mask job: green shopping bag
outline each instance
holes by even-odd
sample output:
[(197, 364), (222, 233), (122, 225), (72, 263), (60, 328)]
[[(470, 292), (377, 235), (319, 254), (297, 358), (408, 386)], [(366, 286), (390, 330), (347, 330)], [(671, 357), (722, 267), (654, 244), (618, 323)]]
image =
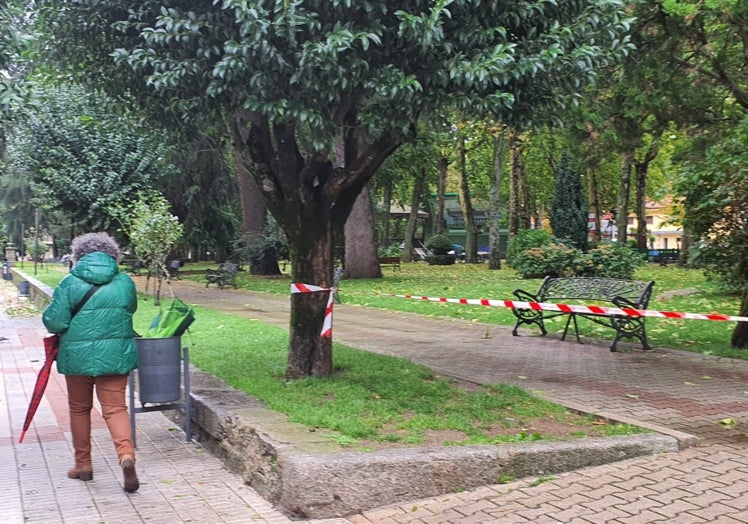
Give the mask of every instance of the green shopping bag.
[(185, 303), (180, 298), (175, 298), (167, 308), (162, 308), (152, 322), (145, 335), (146, 338), (164, 338), (182, 335), (192, 323), (195, 319), (193, 308)]

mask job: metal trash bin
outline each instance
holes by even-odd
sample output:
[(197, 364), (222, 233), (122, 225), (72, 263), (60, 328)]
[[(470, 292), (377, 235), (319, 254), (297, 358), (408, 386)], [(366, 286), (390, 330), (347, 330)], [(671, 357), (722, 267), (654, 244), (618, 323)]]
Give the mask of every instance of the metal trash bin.
[(138, 375), (138, 395), (141, 403), (158, 403), (173, 402), (179, 400), (181, 396), (181, 336), (163, 338), (136, 338), (138, 350), (139, 366), (137, 371)]
[(30, 295), (30, 285), (28, 281), (23, 280), (18, 282), (18, 296), (21, 297), (29, 297)]
[[(129, 405), (131, 425), (131, 436), (133, 445), (137, 447), (135, 414), (140, 413), (158, 411), (184, 410), (184, 427), (186, 442), (192, 441), (191, 422), (191, 405), (189, 352), (187, 347), (181, 348), (181, 336), (163, 338), (135, 338), (140, 362), (137, 372), (130, 373), (128, 381), (129, 389)], [(136, 406), (135, 390), (137, 389), (141, 407)], [(184, 381), (183, 401), (179, 402), (182, 396), (181, 385)], [(135, 378), (137, 374), (137, 388)]]

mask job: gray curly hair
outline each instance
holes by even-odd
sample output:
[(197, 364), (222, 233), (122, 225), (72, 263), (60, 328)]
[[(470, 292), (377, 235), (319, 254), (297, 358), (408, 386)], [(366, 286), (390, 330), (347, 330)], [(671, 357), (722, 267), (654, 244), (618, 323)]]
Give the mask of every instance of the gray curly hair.
[(119, 262), (122, 256), (120, 248), (115, 240), (106, 233), (101, 232), (99, 233), (87, 233), (74, 238), (71, 244), (71, 250), (74, 261), (78, 261), (84, 256), (90, 253), (97, 252), (103, 252), (110, 255), (115, 261)]

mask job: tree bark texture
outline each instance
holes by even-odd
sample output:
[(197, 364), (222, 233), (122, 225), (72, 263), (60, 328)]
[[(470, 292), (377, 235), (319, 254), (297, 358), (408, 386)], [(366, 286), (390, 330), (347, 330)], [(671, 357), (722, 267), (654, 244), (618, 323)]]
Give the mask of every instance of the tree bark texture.
[(459, 143), (459, 182), (458, 189), (460, 202), (466, 234), (465, 253), (465, 263), (478, 263), (477, 250), (477, 238), (478, 234), (477, 227), (475, 223), (466, 164), (467, 155), (464, 136)]
[(510, 237), (514, 236), (521, 230), (530, 228), (530, 217), (528, 211), (528, 201), (526, 175), (522, 151), (522, 139), (514, 130), (510, 135), (510, 188), (509, 217), (509, 231)]
[(445, 221), (444, 217), (445, 203), (445, 198), (448, 164), (448, 158), (444, 155), (440, 153), (437, 162), (437, 193), (433, 235), (441, 235), (445, 233)]
[(648, 249), (648, 233), (646, 221), (646, 183), (649, 165), (658, 153), (658, 143), (655, 139), (650, 145), (645, 155), (645, 157), (641, 162), (637, 161), (634, 162), (636, 177), (635, 183), (636, 205), (636, 212), (638, 225), (636, 238), (637, 242), (637, 248), (643, 250)]
[(631, 170), (635, 159), (634, 152), (630, 151), (623, 155), (620, 181), (615, 218), (617, 229), (617, 241), (622, 244), (627, 244), (628, 218), (628, 214), (630, 197), (631, 179)]
[(601, 216), (602, 212), (600, 208), (597, 178), (597, 174), (595, 170), (591, 169), (588, 172), (588, 179), (589, 185), (588, 190), (589, 196), (590, 208), (594, 216), (594, 229), (593, 242), (599, 242), (602, 240), (601, 221)]
[(377, 250), (374, 235), (374, 218), (370, 195), (367, 186), (358, 196), (351, 212), (345, 224), (345, 259), (343, 275), (343, 279), (381, 278), (382, 274), (378, 259)]
[(489, 221), (489, 270), (496, 270), (501, 269), (500, 252), (500, 222), (501, 218), (500, 207), (501, 202), (500, 195), (500, 190), (503, 173), (504, 159), (506, 144), (506, 140), (503, 131), (494, 136), (493, 161), (493, 174), (490, 192)]

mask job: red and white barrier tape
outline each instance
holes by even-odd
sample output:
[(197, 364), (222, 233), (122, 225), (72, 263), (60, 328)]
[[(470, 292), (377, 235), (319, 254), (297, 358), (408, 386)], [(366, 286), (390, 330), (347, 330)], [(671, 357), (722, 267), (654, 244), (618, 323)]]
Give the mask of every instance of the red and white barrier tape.
[(484, 299), (475, 299), (435, 297), (381, 293), (376, 295), (436, 302), (466, 304), (496, 307), (503, 307), (513, 309), (528, 309), (569, 313), (584, 313), (602, 315), (618, 315), (640, 317), (649, 317), (679, 319), (694, 319), (718, 321), (727, 321), (748, 322), (748, 317), (727, 315), (714, 313), (710, 314), (704, 314), (664, 311), (646, 310), (597, 306), (591, 305), (573, 305), (519, 301)]
[(309, 284), (297, 283), (291, 283), (291, 293), (306, 293), (328, 291), (329, 295), (322, 329), (321, 336), (328, 338), (332, 336), (332, 320), (333, 308), (334, 288), (325, 288)]

